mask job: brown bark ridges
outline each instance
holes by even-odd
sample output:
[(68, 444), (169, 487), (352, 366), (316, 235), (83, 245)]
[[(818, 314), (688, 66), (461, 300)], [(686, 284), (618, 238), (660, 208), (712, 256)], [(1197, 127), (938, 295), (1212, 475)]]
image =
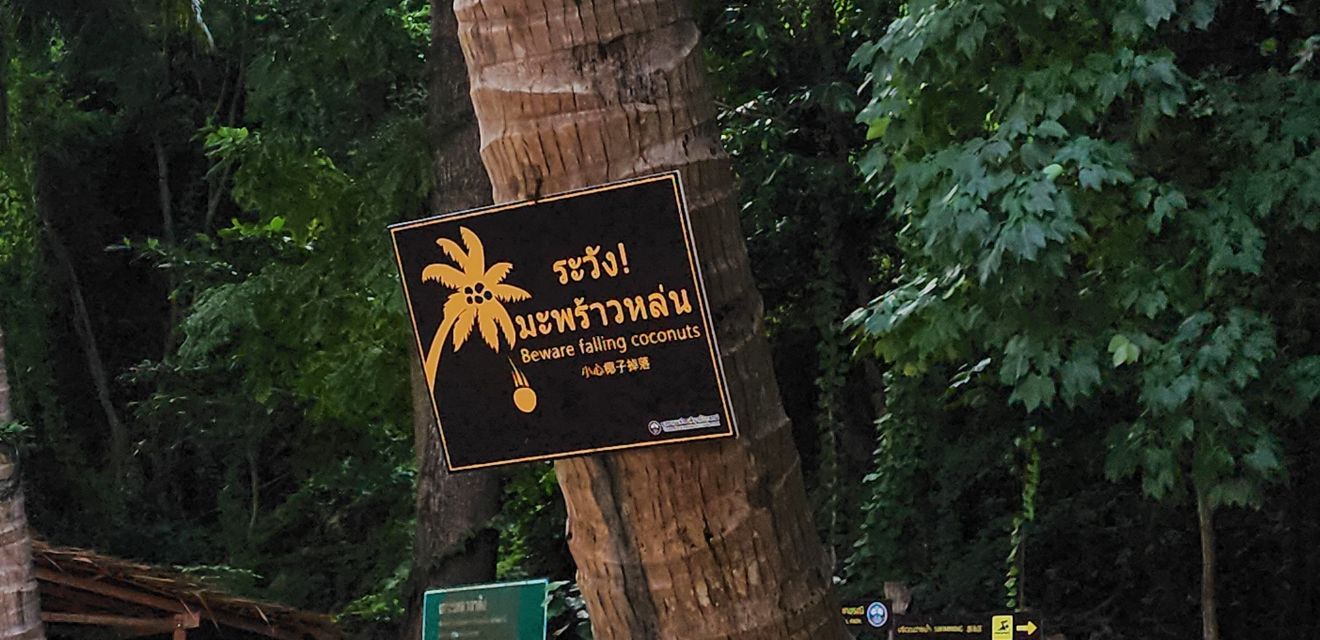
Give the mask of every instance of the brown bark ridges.
[(762, 324), (762, 304), (750, 272), (738, 218), (732, 174), (715, 126), (712, 100), (706, 92), (698, 31), (685, 4), (671, 0), (457, 0), (455, 7), (481, 132), (482, 154), (498, 203), (674, 169), (681, 170), (741, 435), (738, 439), (565, 460), (555, 464), (569, 510), (571, 545), (596, 636), (604, 640), (660, 638), (831, 639), (846, 637), (830, 585), (830, 570), (810, 517), (797, 456), (775, 383)]
[[(17, 463), (11, 456), (13, 450), (6, 447), (0, 448), (0, 640), (39, 640), (44, 638), (44, 629), (41, 623), (38, 585), (33, 571), (31, 543)], [(13, 420), (10, 404), (10, 391), (6, 366), (3, 331), (0, 329), (0, 425)]]

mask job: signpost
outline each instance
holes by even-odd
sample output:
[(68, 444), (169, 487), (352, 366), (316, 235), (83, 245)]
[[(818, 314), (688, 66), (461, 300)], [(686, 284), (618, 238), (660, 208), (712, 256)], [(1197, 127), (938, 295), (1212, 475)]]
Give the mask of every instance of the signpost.
[(856, 640), (886, 640), (893, 638), (900, 640), (1040, 640), (1043, 634), (1039, 614), (1032, 612), (1007, 612), (953, 616), (919, 616), (893, 613), (890, 604), (882, 599), (875, 598), (842, 602), (841, 610), (845, 625)]
[(937, 616), (933, 617), (911, 616), (900, 616), (893, 623), (894, 637), (900, 640), (934, 639), (947, 640), (1038, 640), (1043, 636), (1039, 614), (1027, 612), (975, 614), (961, 616)]
[(422, 640), (545, 640), (547, 624), (547, 604), (548, 582), (543, 580), (469, 586), (428, 591), (423, 595)]
[(454, 213), (390, 227), (397, 261), (448, 468), (454, 471), (636, 447), (733, 436), (736, 431), (679, 176), (670, 173), (522, 202)]

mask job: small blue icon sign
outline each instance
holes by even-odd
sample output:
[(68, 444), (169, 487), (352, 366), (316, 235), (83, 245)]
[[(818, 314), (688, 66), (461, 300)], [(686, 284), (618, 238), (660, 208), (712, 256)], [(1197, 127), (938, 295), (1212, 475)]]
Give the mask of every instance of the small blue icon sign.
[(884, 626), (888, 620), (889, 616), (889, 611), (883, 602), (873, 602), (866, 608), (866, 618), (869, 624), (875, 628), (880, 628)]

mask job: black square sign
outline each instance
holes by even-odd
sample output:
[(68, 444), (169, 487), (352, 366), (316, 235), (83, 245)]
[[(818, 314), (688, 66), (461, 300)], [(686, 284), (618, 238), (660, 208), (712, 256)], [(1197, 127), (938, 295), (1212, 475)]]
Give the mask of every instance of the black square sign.
[(471, 210), (395, 225), (390, 228), (419, 353), (432, 399), (448, 468), (453, 471), (651, 445), (733, 436), (736, 431), (678, 173), (669, 173), (522, 202)]

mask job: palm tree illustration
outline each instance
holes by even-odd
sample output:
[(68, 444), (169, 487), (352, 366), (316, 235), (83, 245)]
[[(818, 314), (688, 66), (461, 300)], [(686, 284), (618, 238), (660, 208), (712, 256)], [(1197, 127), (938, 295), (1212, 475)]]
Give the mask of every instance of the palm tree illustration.
[(456, 353), (464, 344), (476, 327), (488, 347), (498, 353), (505, 341), (511, 349), (516, 342), (513, 321), (503, 303), (530, 299), (531, 294), (520, 288), (503, 282), (514, 266), (508, 262), (497, 262), (487, 269), (484, 248), (479, 237), (466, 227), (459, 227), (464, 247), (449, 238), (438, 238), (436, 242), (448, 258), (456, 264), (435, 263), (427, 265), (422, 272), (422, 282), (439, 282), (453, 291), (444, 302), (442, 322), (435, 333), (424, 361), (424, 371), (429, 388), (434, 392), (438, 364), (447, 338), (452, 335), (452, 345)]

